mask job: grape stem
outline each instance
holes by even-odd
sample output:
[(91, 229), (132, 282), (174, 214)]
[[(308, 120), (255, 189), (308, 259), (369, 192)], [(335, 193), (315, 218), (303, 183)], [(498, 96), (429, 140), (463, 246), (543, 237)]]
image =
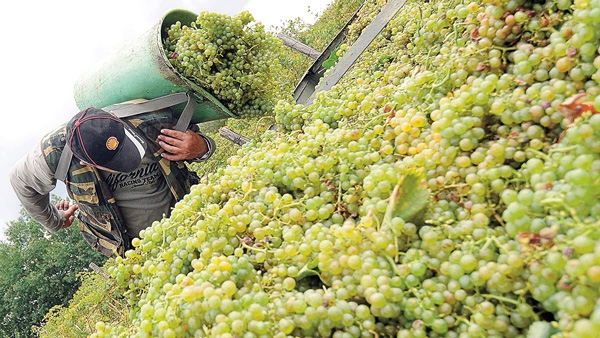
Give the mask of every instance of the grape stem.
[(420, 23), (422, 23), (423, 14), (422, 9), (421, 7), (418, 7), (418, 13), (419, 15), (417, 19), (418, 27), (415, 31), (415, 34), (414, 39), (419, 38), (420, 38), (420, 33), (421, 27)]
[(495, 299), (501, 302), (510, 303), (514, 305), (518, 305), (521, 303), (516, 300), (502, 296), (495, 295), (491, 294), (480, 294), (482, 297), (487, 298)]
[(262, 248), (257, 248), (249, 245), (244, 242), (243, 239), (238, 236), (235, 236), (239, 239), (240, 243), (244, 248), (265, 253), (272, 253), (274, 252), (266, 249), (268, 248), (260, 249)]
[[(551, 161), (550, 157), (546, 154), (542, 152), (531, 148), (527, 150), (531, 152), (532, 152), (538, 156), (538, 157), (542, 158), (546, 161)], [(552, 151), (551, 149), (550, 151)]]
[(555, 152), (569, 152), (575, 150), (580, 146), (578, 145), (573, 145), (571, 146), (558, 148), (550, 149), (548, 152), (549, 154)]
[(485, 243), (482, 247), (481, 250), (483, 250), (487, 249), (488, 245), (492, 243), (494, 243), (495, 244), (497, 248), (506, 253), (510, 251), (505, 248), (504, 248), (503, 244), (499, 242), (496, 236), (492, 236), (488, 238), (487, 238)]
[(450, 77), (452, 72), (452, 68), (449, 68), (445, 76), (440, 82), (434, 83), (431, 87), (429, 94), (430, 95), (432, 94), (433, 90), (437, 88), (442, 86)]
[(493, 235), (492, 240), (500, 250), (506, 253), (511, 252), (505, 248), (501, 242), (500, 244), (500, 242), (496, 236), (494, 236)]
[(379, 334), (378, 336), (377, 332), (370, 330), (367, 331), (372, 334), (373, 334), (375, 338), (379, 338)]
[(468, 186), (468, 184), (466, 183), (459, 183), (461, 184), (456, 184), (446, 185), (440, 188), (443, 189), (460, 188), (462, 188)]
[(494, 217), (499, 223), (502, 227), (505, 227), (505, 225), (501, 217), (497, 214), (498, 213), (494, 211), (493, 215)]
[(541, 201), (540, 200), (540, 205), (544, 206), (553, 204), (558, 205), (565, 209), (565, 210), (569, 212), (570, 216), (574, 218), (577, 223), (581, 223), (581, 221), (577, 216), (577, 212), (575, 209), (568, 206), (563, 199), (559, 198), (548, 198)]
[[(396, 261), (395, 263), (393, 259), (393, 258), (387, 254), (383, 254), (383, 255), (390, 265), (393, 272), (404, 282), (404, 279), (401, 275), (397, 267)], [(404, 284), (406, 284), (405, 282)]]
[[(383, 113), (385, 114), (381, 114), (374, 117), (367, 123), (365, 125), (365, 130), (368, 130), (371, 124), (372, 123), (377, 122), (376, 120), (381, 118), (386, 117), (390, 115), (389, 113)], [(379, 122), (378, 124), (380, 124)]]
[[(517, 300), (501, 296), (489, 294), (480, 294), (482, 297), (490, 299), (495, 299), (501, 302), (509, 303), (514, 305), (517, 306), (523, 303)], [(532, 314), (534, 321), (538, 321), (539, 319), (538, 315), (535, 312)]]

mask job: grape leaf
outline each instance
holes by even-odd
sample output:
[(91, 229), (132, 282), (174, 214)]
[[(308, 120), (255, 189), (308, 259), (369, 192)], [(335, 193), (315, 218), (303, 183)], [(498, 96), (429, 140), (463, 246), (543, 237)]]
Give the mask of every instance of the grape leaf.
[(407, 221), (419, 213), (429, 202), (429, 190), (424, 186), (424, 182), (422, 172), (411, 171), (404, 175), (395, 187), (390, 197), (387, 209), (385, 214), (383, 224), (391, 224), (392, 217), (399, 217)]
[(309, 276), (315, 276), (315, 275), (320, 277), (320, 276), (317, 270), (311, 269), (306, 265), (303, 267), (302, 267), (298, 274), (297, 279), (297, 280), (301, 280)]
[(321, 278), (320, 272), (317, 266), (319, 261), (317, 257), (314, 260), (305, 264), (300, 270), (297, 277), (297, 280), (301, 280), (309, 276), (318, 276), (321, 281), (325, 284), (325, 282), (322, 277)]
[(327, 60), (325, 60), (322, 64), (323, 68), (328, 69), (333, 67), (338, 62), (339, 58), (337, 54), (338, 50), (339, 51), (341, 44), (333, 50)]
[(395, 56), (389, 55), (385, 55), (378, 59), (378, 63), (377, 64), (374, 68), (375, 71), (377, 71), (383, 68), (383, 67), (386, 62), (390, 62), (394, 60)]

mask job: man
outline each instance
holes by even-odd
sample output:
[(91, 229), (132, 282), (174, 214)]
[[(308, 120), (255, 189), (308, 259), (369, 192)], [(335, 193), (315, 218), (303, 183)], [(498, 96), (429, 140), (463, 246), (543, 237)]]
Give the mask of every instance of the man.
[[(183, 161), (204, 161), (212, 155), (216, 146), (213, 140), (206, 136), (188, 129), (184, 132), (172, 129), (174, 120), (170, 108), (120, 119), (108, 112), (92, 107), (77, 114), (66, 124), (45, 136), (39, 145), (14, 165), (10, 173), (10, 181), (22, 205), (31, 216), (51, 232), (68, 227), (74, 222), (76, 210), (82, 235), (90, 245), (107, 256), (121, 255), (130, 247), (132, 238), (138, 237), (140, 231), (168, 214), (175, 203), (188, 193), (196, 177), (189, 172)], [(65, 182), (68, 194), (77, 203), (72, 205), (64, 200), (53, 206), (49, 200), (49, 195), (56, 185), (55, 174), (64, 150), (69, 148), (74, 156), (69, 162)]]

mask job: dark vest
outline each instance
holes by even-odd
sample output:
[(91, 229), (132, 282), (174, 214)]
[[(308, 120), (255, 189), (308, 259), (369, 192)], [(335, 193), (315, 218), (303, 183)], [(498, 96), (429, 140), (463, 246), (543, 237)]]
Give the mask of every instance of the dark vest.
[[(84, 238), (93, 248), (109, 257), (113, 257), (115, 252), (121, 256), (130, 248), (130, 240), (123, 222), (123, 218), (114, 198), (108, 186), (94, 167), (82, 166), (77, 158), (73, 157), (71, 161), (65, 182), (67, 193), (78, 205), (78, 211), (79, 227)], [(159, 155), (164, 151), (156, 141), (162, 128), (171, 128), (174, 124), (172, 113), (170, 109), (157, 111), (122, 119), (137, 130), (140, 135), (144, 136), (147, 142), (147, 151), (152, 153), (175, 199), (180, 201), (191, 189), (190, 175), (184, 161), (173, 162), (165, 159)], [(66, 133), (65, 124), (44, 137), (41, 142), (42, 150), (48, 165), (52, 171), (56, 171), (63, 149), (66, 143)]]

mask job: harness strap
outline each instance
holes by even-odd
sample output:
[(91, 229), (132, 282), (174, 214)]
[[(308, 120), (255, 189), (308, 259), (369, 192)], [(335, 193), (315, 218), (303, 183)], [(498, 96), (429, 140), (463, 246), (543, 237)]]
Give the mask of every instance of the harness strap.
[(180, 131), (184, 131), (186, 130), (193, 115), (196, 103), (191, 92), (181, 92), (179, 93), (171, 94), (164, 96), (139, 103), (112, 109), (112, 111), (117, 117), (122, 118), (155, 111), (176, 105), (188, 101), (176, 125), (176, 129)]
[(66, 145), (64, 146), (57, 168), (54, 174), (54, 178), (63, 182), (65, 181), (70, 164), (73, 154), (70, 147)]
[[(112, 110), (117, 117), (122, 118), (159, 110), (185, 102), (187, 102), (185, 107), (177, 122), (175, 129), (179, 131), (185, 132), (191, 121), (196, 105), (196, 101), (191, 92), (181, 92), (179, 93), (171, 94), (164, 96), (139, 103)], [(55, 172), (54, 178), (61, 181), (65, 181), (73, 154), (69, 146), (65, 145)]]

